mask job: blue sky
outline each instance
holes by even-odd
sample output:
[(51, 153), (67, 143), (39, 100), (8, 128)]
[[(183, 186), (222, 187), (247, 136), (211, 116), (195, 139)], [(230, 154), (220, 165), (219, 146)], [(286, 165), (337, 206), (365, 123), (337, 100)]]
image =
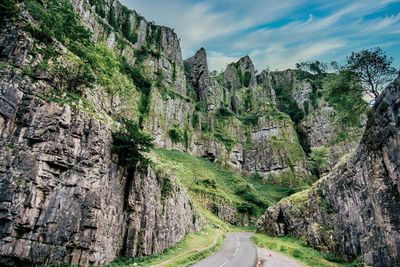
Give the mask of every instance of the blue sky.
[(148, 20), (173, 28), (181, 39), (183, 58), (191, 57), (201, 46), (207, 50), (209, 66), (211, 70), (223, 70), (228, 63), (238, 60), (241, 56), (250, 55), (256, 67), (260, 71), (266, 68), (273, 70), (280, 69), (293, 68), (296, 62), (312, 60), (318, 60), (329, 62), (333, 60), (343, 63), (347, 55), (353, 51), (380, 46), (390, 56), (394, 58), (394, 65), (398, 70), (400, 66), (400, 0), (327, 0), (323, 1), (301, 0), (203, 0), (120, 0), (124, 5), (138, 12)]

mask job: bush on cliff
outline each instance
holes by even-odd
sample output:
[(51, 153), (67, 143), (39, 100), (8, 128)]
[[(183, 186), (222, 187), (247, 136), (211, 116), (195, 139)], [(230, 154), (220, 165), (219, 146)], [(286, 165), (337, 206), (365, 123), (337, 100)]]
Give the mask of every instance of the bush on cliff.
[(123, 124), (118, 130), (112, 134), (113, 138), (113, 150), (118, 154), (119, 158), (119, 163), (123, 166), (127, 168), (135, 168), (138, 161), (145, 164), (149, 163), (149, 159), (148, 159), (142, 154), (149, 151), (153, 147), (153, 143), (154, 138), (148, 134), (145, 133), (140, 130), (139, 125), (131, 120), (123, 118), (122, 120)]

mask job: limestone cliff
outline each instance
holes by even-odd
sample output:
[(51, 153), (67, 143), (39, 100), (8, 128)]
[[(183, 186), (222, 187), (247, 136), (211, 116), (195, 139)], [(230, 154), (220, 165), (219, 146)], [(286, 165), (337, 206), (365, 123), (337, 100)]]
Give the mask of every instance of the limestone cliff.
[[(157, 253), (181, 240), (185, 234), (199, 230), (204, 222), (194, 207), (197, 203), (230, 223), (239, 225), (253, 223), (257, 219), (247, 209), (252, 199), (241, 200), (245, 205), (239, 207), (224, 195), (213, 198), (212, 186), (208, 192), (187, 192), (170, 173), (158, 170), (156, 159), (153, 167), (137, 168), (133, 173), (123, 169), (112, 149), (112, 132), (118, 128), (121, 117), (130, 119), (154, 137), (154, 145), (159, 148), (176, 149), (207, 159), (217, 165), (229, 168), (249, 179), (289, 188), (312, 184), (313, 180), (306, 155), (300, 141), (306, 139), (312, 145), (318, 145), (317, 134), (327, 127), (326, 135), (333, 136), (331, 126), (324, 116), (315, 115), (325, 106), (315, 103), (315, 88), (310, 80), (300, 79), (294, 71), (276, 72), (262, 71), (258, 76), (250, 57), (246, 56), (228, 66), (225, 72), (210, 76), (205, 49), (201, 49), (192, 57), (183, 62), (178, 38), (172, 29), (149, 22), (137, 13), (128, 9), (115, 0), (55, 0), (45, 4), (41, 1), (27, 0), (18, 2), (19, 12), (14, 17), (5, 19), (0, 28), (0, 60), (1, 66), (0, 89), (0, 158), (1, 186), (0, 200), (1, 262), (7, 264), (31, 264), (68, 262), (74, 264), (103, 264), (118, 256), (133, 256)], [(300, 123), (283, 109), (281, 88), (290, 92), (290, 98), (300, 112), (314, 114)], [(240, 175), (243, 188), (252, 188)], [(52, 26), (53, 16), (61, 20)], [(304, 129), (303, 136), (298, 137), (299, 129)], [(214, 201), (219, 202), (216, 210)]]
[[(99, 99), (88, 97), (91, 102), (62, 90), (57, 72), (35, 69), (35, 73), (23, 73), (42, 58), (42, 53), (34, 58), (31, 54), (44, 46), (23, 29), (23, 25), (10, 21), (1, 31), (0, 40), (1, 54), (0, 103), (0, 189), (1, 222), (0, 263), (9, 265), (44, 264), (66, 262), (79, 265), (104, 264), (119, 256), (147, 255), (160, 252), (182, 239), (184, 235), (201, 229), (202, 220), (186, 193), (186, 189), (174, 183), (174, 178), (153, 168), (139, 168), (133, 173), (128, 173), (118, 165), (118, 159), (112, 151), (112, 119), (98, 109), (103, 104)], [(65, 47), (52, 41), (55, 48), (66, 51)], [(55, 88), (63, 92), (58, 96), (53, 95)], [(93, 93), (100, 88), (96, 84)], [(111, 108), (105, 105), (105, 110)]]
[(1, 219), (0, 230), (3, 237), (0, 241), (1, 263), (10, 264), (65, 262), (82, 265), (93, 264), (103, 264), (120, 255), (147, 255), (161, 251), (179, 241), (186, 233), (198, 230), (201, 226), (201, 220), (193, 221), (192, 205), (183, 188), (171, 185), (170, 193), (164, 196), (160, 188), (160, 179), (173, 179), (158, 176), (150, 169), (136, 171), (132, 181), (127, 181), (127, 175), (117, 164), (116, 158), (111, 151), (111, 138), (109, 126), (82, 111), (73, 110), (67, 105), (61, 106), (55, 103), (47, 103), (36, 96), (48, 89), (45, 85), (34, 85), (27, 78), (23, 79), (20, 74), (9, 69), (3, 69), (1, 81), (1, 122), (0, 132), (2, 137), (0, 158), (2, 175), (0, 183), (1, 191)]
[(398, 266), (400, 257), (400, 237), (399, 233), (400, 217), (400, 189), (399, 185), (400, 169), (399, 153), (400, 145), (399, 117), (400, 97), (400, 77), (380, 95), (368, 116), (368, 120), (363, 137), (355, 152), (345, 161), (337, 165), (329, 175), (319, 181), (312, 189), (301, 192), (281, 201), (275, 207), (270, 207), (262, 218), (258, 222), (257, 232), (266, 232), (273, 235), (287, 234), (304, 239), (313, 247), (336, 255), (348, 261), (352, 261), (360, 256), (360, 260), (369, 266)]

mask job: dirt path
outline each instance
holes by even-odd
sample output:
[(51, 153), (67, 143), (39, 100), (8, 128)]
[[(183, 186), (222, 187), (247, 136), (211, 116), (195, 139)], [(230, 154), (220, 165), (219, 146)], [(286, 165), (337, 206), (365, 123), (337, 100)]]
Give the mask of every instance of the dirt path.
[[(284, 255), (276, 252), (271, 251), (265, 248), (263, 248), (257, 247), (257, 255), (261, 262), (261, 267), (273, 267), (277, 266), (294, 267), (306, 267), (308, 266), (304, 264)], [(257, 267), (259, 267), (259, 263), (257, 263)]]

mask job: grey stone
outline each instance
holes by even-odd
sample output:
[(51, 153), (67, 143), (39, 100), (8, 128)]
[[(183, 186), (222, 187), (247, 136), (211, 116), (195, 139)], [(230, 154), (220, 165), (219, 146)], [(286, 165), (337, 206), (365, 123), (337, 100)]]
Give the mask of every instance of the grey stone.
[(400, 78), (398, 78), (379, 96), (373, 108), (368, 115), (368, 120), (364, 134), (361, 141), (356, 150), (348, 160), (336, 166), (329, 175), (319, 181), (308, 194), (282, 200), (275, 206), (269, 208), (263, 217), (258, 220), (257, 232), (266, 232), (272, 235), (289, 234), (295, 237), (304, 239), (313, 247), (336, 255), (350, 262), (360, 256), (360, 260), (369, 266), (398, 266), (400, 257), (400, 197), (399, 183), (400, 171), (400, 133), (399, 128)]

